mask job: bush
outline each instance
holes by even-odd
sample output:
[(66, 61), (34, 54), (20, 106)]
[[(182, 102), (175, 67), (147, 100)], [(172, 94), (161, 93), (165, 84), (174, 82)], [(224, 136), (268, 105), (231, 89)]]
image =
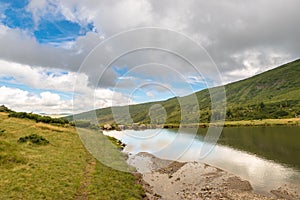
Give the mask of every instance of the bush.
[(49, 143), (49, 141), (43, 137), (39, 135), (35, 134), (32, 134), (28, 136), (21, 137), (18, 139), (18, 143), (24, 143), (29, 142), (33, 144), (41, 145), (45, 145)]
[(62, 125), (67, 124), (69, 123), (67, 119), (61, 118), (52, 118), (48, 116), (42, 116), (37, 114), (22, 112), (12, 112), (7, 116), (11, 117), (20, 118), (25, 118), (29, 119), (34, 120), (37, 122), (49, 123), (54, 124), (60, 124)]
[(6, 107), (7, 106), (1, 105), (0, 108), (0, 112), (11, 112), (11, 110)]
[(285, 111), (281, 110), (282, 111), (277, 111), (275, 114), (280, 117), (286, 116), (290, 114), (289, 113)]

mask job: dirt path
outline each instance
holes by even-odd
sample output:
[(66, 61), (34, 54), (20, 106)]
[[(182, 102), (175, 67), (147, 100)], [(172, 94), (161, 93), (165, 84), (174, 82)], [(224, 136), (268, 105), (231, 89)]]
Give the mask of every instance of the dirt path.
[(87, 200), (88, 198), (88, 191), (89, 185), (93, 184), (92, 183), (93, 173), (95, 172), (96, 168), (96, 161), (94, 157), (89, 154), (91, 153), (87, 152), (86, 153), (86, 167), (84, 171), (84, 177), (81, 181), (80, 185), (74, 197), (74, 200)]

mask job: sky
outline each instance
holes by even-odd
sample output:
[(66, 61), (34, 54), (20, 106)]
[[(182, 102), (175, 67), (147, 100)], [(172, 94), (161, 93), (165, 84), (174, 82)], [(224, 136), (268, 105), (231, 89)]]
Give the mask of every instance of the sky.
[(232, 82), (246, 78), (299, 58), (300, 47), (299, 38), (300, 0), (254, 0), (250, 1), (230, 0), (191, 0), (187, 1), (175, 0), (64, 0), (0, 0), (0, 103), (14, 110), (38, 113), (76, 113), (87, 110), (115, 105), (123, 105), (167, 99), (176, 96), (183, 96), (202, 89)]

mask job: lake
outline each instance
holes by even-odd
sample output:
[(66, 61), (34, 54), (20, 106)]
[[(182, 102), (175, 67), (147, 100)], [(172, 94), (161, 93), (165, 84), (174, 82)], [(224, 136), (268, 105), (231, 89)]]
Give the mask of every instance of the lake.
[(127, 144), (124, 151), (128, 153), (135, 154), (141, 152), (148, 152), (160, 158), (173, 160), (186, 161), (199, 161), (225, 170), (241, 177), (249, 181), (256, 192), (266, 193), (285, 184), (300, 184), (300, 127), (295, 126), (293, 127), (224, 127), (217, 143), (218, 144), (205, 143), (203, 142), (206, 135), (207, 129), (199, 129), (197, 133), (191, 129), (174, 130), (170, 129), (149, 129), (137, 131), (133, 130), (115, 131), (104, 132), (104, 134), (109, 135), (118, 139)]

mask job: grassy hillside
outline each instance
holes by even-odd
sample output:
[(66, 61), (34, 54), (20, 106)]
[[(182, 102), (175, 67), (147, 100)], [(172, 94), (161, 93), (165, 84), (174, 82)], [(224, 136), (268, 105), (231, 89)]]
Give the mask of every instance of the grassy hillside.
[(293, 117), (300, 114), (300, 60), (295, 61), (274, 69), (245, 80), (226, 85), (226, 90), (228, 105), (228, 109), (233, 112), (232, 118), (242, 119), (247, 118), (251, 119), (256, 118), (272, 118)]
[[(141, 199), (143, 194), (141, 186), (136, 184), (133, 174), (117, 171), (109, 168), (94, 159), (86, 150), (73, 127), (64, 127), (47, 124), (28, 119), (21, 119), (13, 117), (8, 117), (8, 113), (0, 112), (0, 195), (0, 199)], [(41, 143), (34, 139), (23, 143), (18, 139), (35, 134), (47, 140), (50, 143)]]
[[(263, 73), (247, 79), (225, 85), (227, 104), (227, 109), (226, 113), (217, 113), (217, 114), (226, 116), (226, 120), (230, 121), (235, 120), (248, 120), (274, 118), (291, 118), (300, 115), (300, 59)], [(133, 105), (129, 107), (131, 116), (134, 122), (145, 123), (150, 123), (149, 110), (154, 104), (161, 104), (164, 108), (167, 114), (167, 118), (166, 123), (180, 123), (182, 115), (187, 121), (187, 123), (194, 123), (194, 116), (197, 111), (197, 106), (190, 103), (189, 99), (192, 96), (180, 97), (180, 100), (184, 102), (184, 108), (181, 108), (176, 97), (165, 101), (145, 103), (146, 104)], [(199, 122), (208, 122), (211, 116), (210, 101), (210, 96), (207, 88), (196, 93), (199, 105), (201, 118), (200, 116)], [(97, 109), (96, 113), (100, 124), (109, 122), (113, 123), (114, 119), (111, 113), (111, 108)], [(90, 120), (92, 111), (90, 111), (76, 115), (76, 119)], [(122, 120), (123, 115), (119, 115), (118, 118), (125, 124), (131, 122), (125, 118)], [(163, 112), (160, 117), (159, 113), (157, 118), (163, 118)], [(213, 88), (212, 91), (217, 92), (218, 88)], [(182, 109), (188, 112), (186, 113), (181, 113)], [(124, 109), (124, 107), (119, 107), (116, 109)], [(72, 116), (67, 119), (72, 120)]]

